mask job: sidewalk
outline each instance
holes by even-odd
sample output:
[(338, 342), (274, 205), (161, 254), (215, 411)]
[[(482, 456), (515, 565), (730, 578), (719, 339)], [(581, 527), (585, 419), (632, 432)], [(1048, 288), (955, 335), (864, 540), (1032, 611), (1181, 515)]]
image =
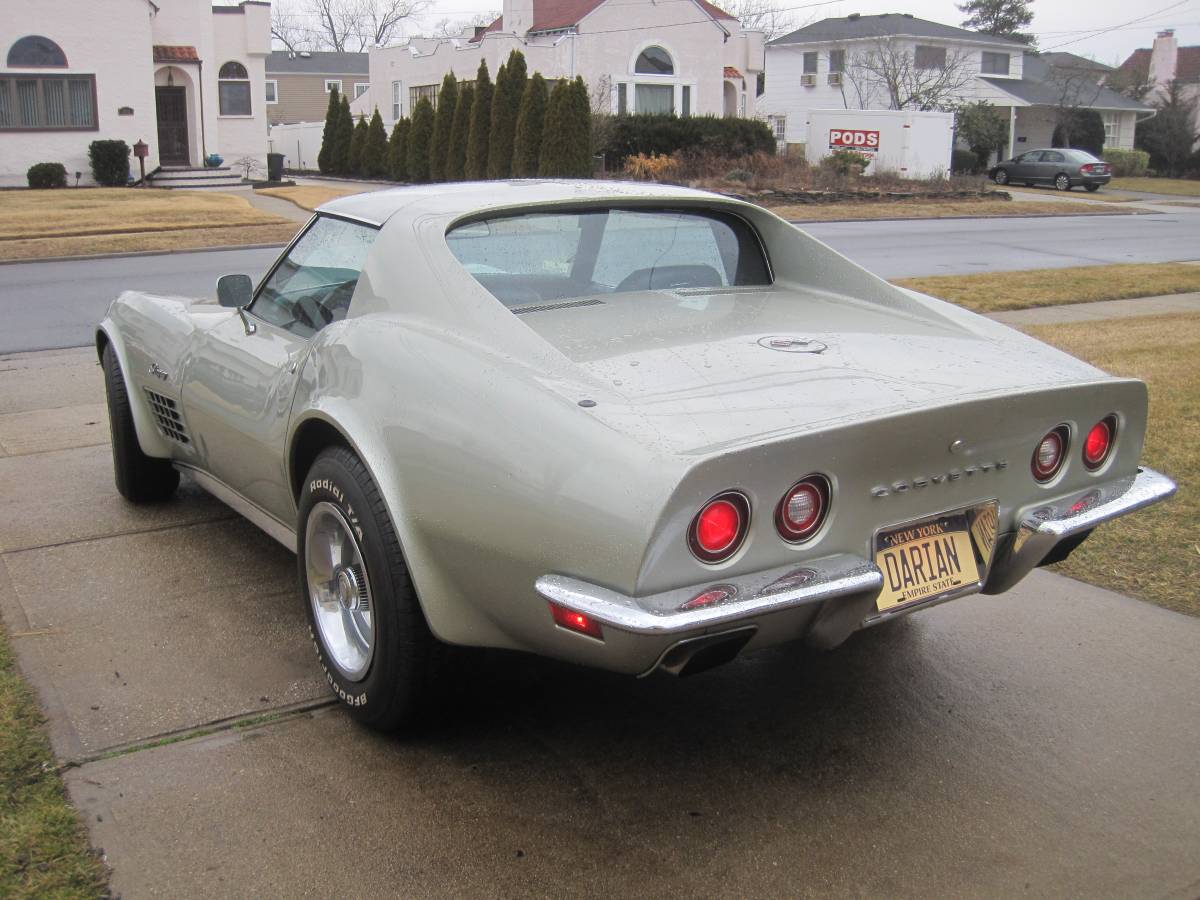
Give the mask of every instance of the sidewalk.
[(1043, 307), (986, 314), (990, 318), (1009, 325), (1031, 325), (1056, 324), (1196, 312), (1200, 312), (1200, 292)]

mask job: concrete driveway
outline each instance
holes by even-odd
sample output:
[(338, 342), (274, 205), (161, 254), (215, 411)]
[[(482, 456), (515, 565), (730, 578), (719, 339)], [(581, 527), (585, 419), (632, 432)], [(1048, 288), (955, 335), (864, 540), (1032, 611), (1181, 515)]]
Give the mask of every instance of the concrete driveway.
[(961, 896), (1194, 897), (1200, 894), (1200, 622), (1041, 571), (1008, 596), (968, 598), (859, 635), (838, 652), (805, 656), (792, 648), (756, 655), (690, 680), (632, 680), (507, 654), (464, 654), (441, 721), (419, 738), (386, 739), (358, 728), (329, 702), (305, 633), (290, 554), (191, 486), (161, 508), (133, 509), (112, 488), (100, 373), (89, 350), (0, 356), (0, 608), (25, 672), (43, 699), (72, 797), (113, 869), (113, 888), (122, 897), (352, 896)]

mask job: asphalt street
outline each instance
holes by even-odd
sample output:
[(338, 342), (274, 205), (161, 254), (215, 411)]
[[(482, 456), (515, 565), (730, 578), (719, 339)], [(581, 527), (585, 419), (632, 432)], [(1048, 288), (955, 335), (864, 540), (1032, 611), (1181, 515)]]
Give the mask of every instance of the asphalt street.
[[(1135, 216), (1103, 216), (815, 223), (802, 228), (885, 278), (1093, 264), (1185, 260), (1200, 257), (1200, 209), (1175, 213)], [(111, 300), (124, 289), (139, 289), (192, 296), (211, 296), (218, 276), (239, 271), (258, 278), (278, 254), (276, 249), (249, 249), (89, 260), (0, 265), (0, 314), (5, 324), (0, 333), (0, 353), (81, 346), (93, 341), (93, 329)]]
[(751, 655), (692, 679), (626, 678), (513, 654), (462, 652), (443, 688), (442, 715), (420, 734), (391, 739), (366, 731), (333, 706), (307, 634), (293, 555), (186, 480), (172, 501), (138, 508), (121, 501), (113, 486), (102, 382), (93, 352), (83, 349), (0, 357), (0, 612), (25, 676), (38, 692), (71, 797), (113, 873), (112, 892), (120, 897), (597, 897), (979, 897), (1194, 898), (1200, 895), (1200, 718), (1196, 689), (1200, 621), (1040, 570), (1005, 596), (970, 596), (861, 633), (832, 653), (806, 653), (793, 646)]

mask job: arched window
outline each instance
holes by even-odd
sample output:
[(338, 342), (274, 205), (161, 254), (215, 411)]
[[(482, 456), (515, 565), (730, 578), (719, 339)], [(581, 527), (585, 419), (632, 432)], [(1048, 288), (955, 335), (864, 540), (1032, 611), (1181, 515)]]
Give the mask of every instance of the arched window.
[(31, 35), (19, 39), (10, 48), (7, 59), (7, 66), (12, 67), (52, 67), (65, 68), (68, 64), (64, 52), (56, 43), (43, 36)]
[(246, 68), (240, 62), (230, 61), (222, 65), (218, 73), (219, 95), (219, 111), (221, 115), (238, 116), (248, 116), (252, 114), (251, 101), (251, 86)]
[(635, 73), (655, 75), (674, 75), (674, 70), (673, 62), (670, 55), (663, 48), (656, 46), (651, 46), (642, 51), (635, 64)]

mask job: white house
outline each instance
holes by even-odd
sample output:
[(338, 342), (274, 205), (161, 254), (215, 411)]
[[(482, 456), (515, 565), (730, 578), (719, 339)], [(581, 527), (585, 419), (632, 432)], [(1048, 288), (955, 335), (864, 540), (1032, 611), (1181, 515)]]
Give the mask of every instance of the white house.
[(354, 111), (369, 113), (377, 106), (388, 125), (410, 113), (421, 96), (434, 100), (444, 75), (452, 70), (460, 80), (474, 79), (480, 60), (486, 60), (492, 79), (513, 48), (523, 52), (530, 73), (537, 71), (550, 80), (581, 76), (593, 94), (614, 113), (675, 113), (679, 115), (754, 116), (757, 77), (762, 70), (764, 37), (760, 31), (743, 30), (735, 18), (704, 0), (504, 0), (501, 17), (467, 37), (440, 39), (413, 39), (402, 45), (370, 50), (370, 91), (351, 105)]
[(82, 184), (91, 181), (87, 147), (95, 139), (123, 139), (131, 146), (140, 139), (149, 145), (147, 172), (163, 167), (199, 167), (207, 154), (220, 154), (228, 165), (249, 156), (264, 170), (267, 147), (264, 65), (271, 46), (269, 3), (247, 0), (236, 5), (214, 6), (204, 0), (108, 0), (102, 3), (73, 0), (4, 0), (3, 68), (0, 72), (0, 185), (24, 185), (28, 167), (39, 162), (62, 162), (70, 180), (80, 171)]
[[(809, 109), (880, 109), (945, 107), (948, 103), (988, 100), (1009, 122), (1008, 153), (1040, 146), (1049, 146), (1060, 106), (1088, 107), (1097, 110), (1105, 121), (1107, 146), (1131, 149), (1137, 118), (1152, 114), (1150, 108), (1099, 85), (1099, 78), (1081, 69), (1054, 66), (1019, 42), (920, 19), (908, 14), (855, 15), (821, 20), (772, 41), (766, 47), (766, 92), (759, 100), (759, 111), (768, 117), (780, 141), (791, 144), (804, 142)], [(936, 102), (929, 105), (930, 96), (940, 94)]]

